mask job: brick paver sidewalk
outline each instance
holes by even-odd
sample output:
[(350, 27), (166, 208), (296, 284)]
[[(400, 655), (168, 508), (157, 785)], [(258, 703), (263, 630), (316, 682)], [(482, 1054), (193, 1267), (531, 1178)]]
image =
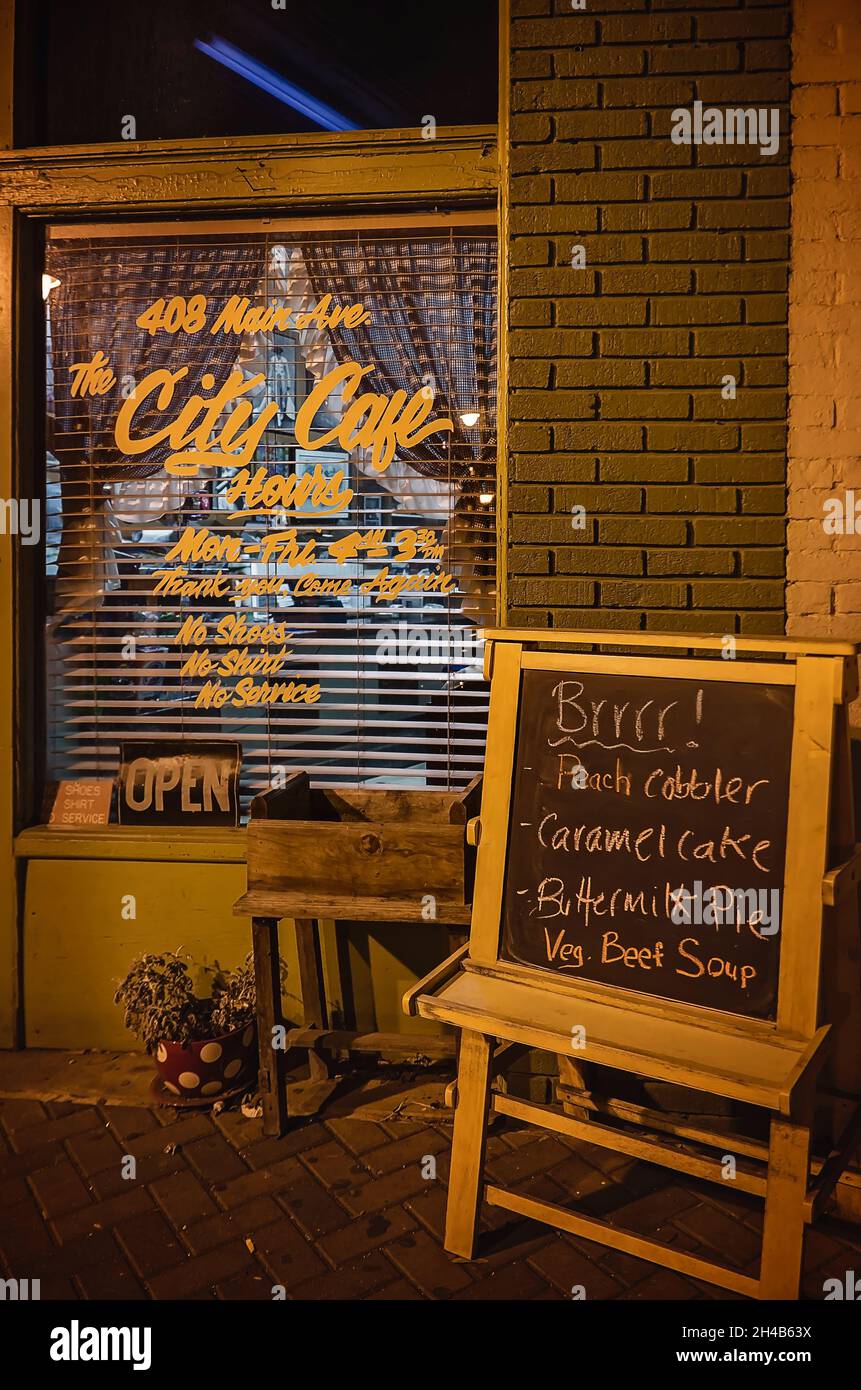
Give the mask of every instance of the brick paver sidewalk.
[[(730, 1297), (717, 1289), (494, 1209), (485, 1208), (485, 1235), (477, 1261), (467, 1263), (447, 1256), (441, 1248), (451, 1127), (444, 1123), (375, 1123), (349, 1118), (299, 1122), (283, 1140), (264, 1139), (259, 1122), (232, 1111), (219, 1114), (13, 1101), (0, 1101), (0, 1253), (5, 1277), (40, 1279), (42, 1299), (271, 1299), (276, 1284), (294, 1299), (568, 1299), (579, 1285), (589, 1299), (704, 1299)], [(753, 1273), (758, 1249), (759, 1204), (741, 1194), (714, 1188), (704, 1199), (701, 1186), (587, 1145), (512, 1126), (494, 1131), (489, 1140), (488, 1167), (492, 1180), (561, 1204), (574, 1200), (587, 1213), (612, 1216), (619, 1224)], [(861, 1266), (861, 1229), (828, 1218), (808, 1234), (804, 1293), (822, 1299), (823, 1279)], [(127, 1177), (129, 1155), (135, 1159), (135, 1177)]]

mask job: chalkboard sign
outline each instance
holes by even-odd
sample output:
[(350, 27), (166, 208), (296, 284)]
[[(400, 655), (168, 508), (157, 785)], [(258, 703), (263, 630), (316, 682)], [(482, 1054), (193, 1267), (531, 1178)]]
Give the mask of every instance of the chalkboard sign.
[(776, 1013), (793, 710), (792, 686), (581, 670), (522, 670), (503, 896), (501, 957), (545, 971), (756, 1018), (773, 1019)]
[[(467, 839), (478, 846), (470, 941), (406, 994), (406, 1011), (459, 1030), (458, 1093), (445, 1228), (445, 1250), (472, 1259), (482, 1202), (751, 1297), (797, 1298), (805, 1227), (830, 1198), (860, 1130), (859, 1067), (858, 890), (861, 856), (851, 795), (848, 708), (859, 687), (855, 644), (712, 634), (508, 629), (485, 632), (485, 670), (491, 689), (481, 814), (467, 823)], [(501, 1114), (550, 1133), (590, 1138), (629, 1161), (634, 1156), (722, 1184), (721, 1135), (704, 1125), (685, 1151), (651, 1110), (628, 1106), (614, 1085), (624, 1073), (756, 1108), (770, 1117), (768, 1143), (751, 1161), (747, 1187), (766, 1199), (758, 1278), (585, 1214), (502, 1186), (485, 1164), (488, 1117)], [(491, 1084), (504, 1062), (505, 1043), (555, 1054), (559, 1062), (558, 1104), (534, 1104)], [(812, 1164), (811, 1125), (827, 1114), (836, 1139), (830, 1161), (817, 1175)], [(622, 1113), (633, 1122), (623, 1132), (604, 1118)]]

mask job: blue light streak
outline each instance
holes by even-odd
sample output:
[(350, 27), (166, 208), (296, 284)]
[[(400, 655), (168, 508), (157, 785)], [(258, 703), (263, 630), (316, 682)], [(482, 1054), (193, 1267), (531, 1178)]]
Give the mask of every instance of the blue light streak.
[(210, 41), (195, 39), (194, 46), (200, 51), (315, 122), (324, 129), (331, 131), (358, 130), (357, 125), (325, 103), (314, 97), (223, 39), (213, 36)]

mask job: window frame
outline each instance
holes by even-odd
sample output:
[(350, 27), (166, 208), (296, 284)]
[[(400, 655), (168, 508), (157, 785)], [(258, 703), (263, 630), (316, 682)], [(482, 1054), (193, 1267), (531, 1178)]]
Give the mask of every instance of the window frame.
[[(372, 228), (493, 223), (496, 188), (495, 127), (442, 128), (433, 142), (424, 141), (419, 130), (258, 137), (237, 142), (203, 141), (130, 142), (128, 153), (112, 145), (0, 152), (0, 409), (7, 424), (0, 438), (0, 497), (28, 496), (45, 489), (36, 464), (44, 445), (44, 334), (41, 317), (24, 306), (42, 303), (38, 290), (46, 229), (56, 223), (80, 225), (92, 217), (91, 232), (128, 228), (130, 203), (147, 230), (226, 230), (231, 223), (221, 212), (262, 220), (271, 226)], [(12, 636), (13, 659), (0, 670), (0, 829), (15, 834), (38, 822), (42, 756), (39, 718), (41, 689), (39, 635), (44, 603), (40, 546), (22, 547), (0, 534), (11, 563), (0, 566), (0, 622)], [(505, 508), (497, 511), (497, 554), (506, 554), (500, 524)], [(504, 611), (503, 584), (499, 584), (497, 622)]]
[[(46, 226), (52, 222), (127, 223), (132, 220), (201, 222), (236, 217), (342, 220), (347, 215), (365, 227), (399, 224), (418, 213), (438, 216), (443, 207), (449, 222), (472, 209), (496, 216), (499, 185), (495, 126), (441, 127), (434, 142), (423, 140), (420, 129), (257, 137), (233, 140), (188, 140), (87, 146), (11, 149), (11, 76), (0, 63), (0, 273), (0, 497), (11, 498), (44, 493), (44, 472), (37, 464), (44, 456), (44, 332), (39, 288)], [(23, 904), (23, 879), (18, 862), (62, 852), (63, 857), (186, 857), (201, 861), (240, 853), (244, 842), (229, 850), (222, 837), (199, 831), (154, 831), (150, 838), (107, 826), (96, 836), (64, 831), (61, 844), (40, 824), (42, 669), (40, 620), (44, 611), (41, 545), (24, 547), (6, 533), (0, 534), (0, 627), (6, 634), (6, 660), (0, 660), (0, 973), (0, 1046), (22, 1045), (20, 915)], [(497, 554), (505, 556), (504, 467), (500, 469), (497, 513)], [(497, 621), (503, 621), (505, 564), (500, 565)], [(505, 313), (499, 312), (499, 361), (504, 364)], [(499, 426), (504, 429), (505, 389), (501, 379), (498, 400)], [(9, 21), (10, 0), (0, 0), (0, 32)], [(504, 434), (500, 433), (499, 459), (505, 460)]]

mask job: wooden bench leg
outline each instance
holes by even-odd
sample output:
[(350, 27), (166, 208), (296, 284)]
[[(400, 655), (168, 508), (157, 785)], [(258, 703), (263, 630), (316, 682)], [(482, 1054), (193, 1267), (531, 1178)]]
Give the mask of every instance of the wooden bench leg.
[(462, 1030), (458, 1066), (457, 1095), (452, 1148), (451, 1170), (446, 1217), (445, 1250), (471, 1260), (474, 1254), (476, 1228), (481, 1201), (481, 1186), (486, 1140), (488, 1107), (491, 1075), (491, 1038), (468, 1030)]
[(764, 1223), (759, 1288), (759, 1298), (796, 1300), (799, 1294), (804, 1234), (804, 1203), (808, 1179), (810, 1144), (810, 1126), (793, 1124), (776, 1117), (771, 1119)]
[(259, 1082), (263, 1111), (263, 1130), (265, 1135), (281, 1135), (286, 1131), (287, 1111), (284, 1065), (285, 1051), (273, 1048), (273, 1031), (276, 1026), (283, 1025), (281, 1002), (278, 933), (278, 919), (254, 917), (252, 921), (253, 950), (256, 988), (259, 1061)]
[[(303, 1015), (304, 1027), (325, 1030), (328, 1025), (318, 919), (302, 919), (296, 918), (295, 928), (300, 985), (303, 1004)], [(308, 1054), (310, 1080), (315, 1081), (329, 1078), (329, 1069), (323, 1057), (311, 1047)]]

